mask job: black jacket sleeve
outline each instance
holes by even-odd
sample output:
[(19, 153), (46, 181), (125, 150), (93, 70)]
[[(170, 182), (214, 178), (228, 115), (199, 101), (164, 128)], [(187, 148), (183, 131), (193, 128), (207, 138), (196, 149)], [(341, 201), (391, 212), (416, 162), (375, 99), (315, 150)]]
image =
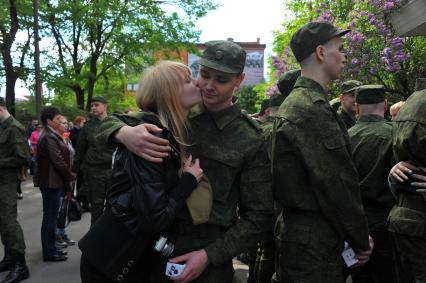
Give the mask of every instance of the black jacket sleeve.
[(192, 192), (197, 187), (197, 180), (191, 173), (184, 173), (172, 187), (168, 188), (168, 179), (171, 174), (177, 176), (178, 167), (173, 169), (177, 172), (166, 172), (166, 170), (170, 170), (174, 168), (165, 166), (167, 160), (162, 163), (153, 163), (133, 154), (121, 146), (115, 154), (114, 165), (110, 198), (114, 198), (114, 194), (120, 195), (120, 192), (129, 192), (131, 197), (131, 209), (134, 209), (138, 215), (139, 221), (139, 229), (150, 234), (157, 233), (163, 230), (169, 226), (175, 218), (177, 213), (185, 204), (186, 200)]

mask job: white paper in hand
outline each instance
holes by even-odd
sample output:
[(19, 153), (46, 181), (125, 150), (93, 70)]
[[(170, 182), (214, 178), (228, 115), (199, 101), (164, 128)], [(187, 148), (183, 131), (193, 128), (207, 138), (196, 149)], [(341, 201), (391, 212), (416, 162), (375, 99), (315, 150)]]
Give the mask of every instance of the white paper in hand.
[(348, 268), (358, 263), (358, 259), (355, 258), (355, 254), (356, 255), (353, 249), (351, 248), (347, 242), (345, 242), (344, 251), (343, 249), (342, 256)]
[(176, 277), (180, 275), (183, 271), (186, 265), (185, 264), (181, 265), (182, 264), (176, 264), (169, 262), (167, 262), (166, 271), (166, 276), (172, 277)]

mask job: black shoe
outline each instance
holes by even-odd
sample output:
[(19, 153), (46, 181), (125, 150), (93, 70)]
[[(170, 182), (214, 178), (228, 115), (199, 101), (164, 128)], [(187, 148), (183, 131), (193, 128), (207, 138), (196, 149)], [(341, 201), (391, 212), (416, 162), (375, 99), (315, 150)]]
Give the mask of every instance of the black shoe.
[(57, 250), (58, 255), (66, 256), (68, 253), (66, 250), (58, 249)]
[(10, 259), (2, 259), (4, 260), (0, 261), (0, 272), (9, 271), (14, 267), (15, 263), (16, 262)]
[(75, 245), (76, 242), (73, 240), (69, 239), (67, 235), (66, 234), (62, 236), (62, 240), (69, 246), (71, 246)]
[(22, 200), (23, 198), (23, 194), (21, 193), (17, 193), (17, 198), (18, 200)]
[(0, 282), (1, 283), (16, 283), (26, 279), (29, 278), (29, 271), (27, 266), (26, 265), (26, 264), (19, 263), (15, 263), (13, 267), (10, 272), (3, 281)]
[(43, 261), (50, 262), (56, 262), (63, 261), (67, 260), (67, 257), (65, 255), (61, 255), (57, 254), (58, 255), (55, 255), (43, 257)]

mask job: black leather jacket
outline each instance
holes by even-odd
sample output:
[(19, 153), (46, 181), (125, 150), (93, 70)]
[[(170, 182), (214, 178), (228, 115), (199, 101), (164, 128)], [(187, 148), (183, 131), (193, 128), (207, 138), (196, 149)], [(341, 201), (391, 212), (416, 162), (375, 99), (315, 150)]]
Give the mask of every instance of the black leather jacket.
[(148, 123), (153, 124), (163, 129), (161, 137), (169, 140), (172, 150), (168, 157), (161, 163), (156, 163), (150, 162), (132, 153), (122, 146), (118, 147), (113, 158), (113, 170), (110, 190), (107, 193), (107, 202), (110, 206), (113, 213), (117, 215), (122, 215), (137, 214), (138, 223), (129, 223), (131, 229), (137, 229), (144, 233), (154, 234), (158, 233), (168, 227), (174, 220), (178, 212), (182, 209), (185, 204), (186, 200), (197, 185), (197, 180), (191, 173), (184, 173), (180, 177), (178, 173), (181, 164), (178, 144), (169, 130), (162, 126), (157, 116), (153, 114), (144, 114), (140, 123)]

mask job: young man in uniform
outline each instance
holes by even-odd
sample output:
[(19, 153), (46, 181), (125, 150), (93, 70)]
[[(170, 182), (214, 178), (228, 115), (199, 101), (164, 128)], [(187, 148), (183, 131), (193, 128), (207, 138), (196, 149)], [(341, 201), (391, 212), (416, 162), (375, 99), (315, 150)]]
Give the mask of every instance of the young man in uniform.
[(360, 190), (364, 209), (368, 221), (370, 234), (374, 241), (375, 246), (370, 261), (364, 266), (351, 271), (353, 283), (364, 283), (371, 282), (388, 283), (396, 282), (395, 265), (393, 258), (393, 251), (389, 233), (386, 227), (387, 218), (391, 209), (396, 203), (388, 184), (388, 175), (393, 164), (392, 135), (392, 125), (384, 119), (384, 115), (387, 109), (387, 102), (384, 97), (385, 91), (382, 85), (365, 85), (356, 89), (356, 108), (359, 118), (355, 125), (348, 130), (351, 143), (353, 160), (359, 175)]
[(0, 96), (0, 234), (2, 243), (4, 246), (4, 257), (0, 264), (0, 272), (11, 271), (1, 283), (14, 283), (19, 282), (29, 277), (29, 271), (25, 259), (25, 247), (24, 236), (20, 225), (17, 220), (17, 198), (16, 194), (17, 186), (17, 181), (23, 171), (29, 164), (31, 156), (29, 147), (25, 135), (24, 128), (14, 117), (10, 115), (6, 107), (5, 100)]
[[(177, 219), (172, 231), (175, 235), (175, 258), (170, 260), (176, 263), (186, 263), (186, 268), (180, 276), (172, 279), (177, 282), (233, 282), (233, 273), (232, 258), (242, 252), (247, 250), (264, 237), (265, 233), (271, 231), (273, 222), (272, 216), (273, 200), (269, 162), (263, 137), (257, 123), (242, 112), (240, 108), (232, 102), (234, 90), (238, 89), (244, 77), (244, 69), (246, 52), (234, 42), (219, 40), (207, 42), (200, 63), (200, 73), (197, 81), (202, 94), (203, 103), (195, 107), (190, 114), (189, 153), (198, 158), (205, 174), (209, 178), (212, 188), (214, 201), (209, 221), (201, 225), (191, 225), (191, 221), (183, 222)], [(115, 133), (115, 139), (137, 154), (152, 161), (158, 161), (167, 156), (168, 147), (166, 142), (150, 134), (146, 131), (159, 131), (150, 125), (142, 125), (132, 128), (116, 120), (102, 124), (100, 137), (106, 138)], [(164, 272), (165, 266), (160, 271)]]
[(293, 90), (281, 106), (277, 115), (277, 126), (273, 159), (274, 193), (276, 200), (283, 208), (284, 225), (278, 233), (278, 237), (281, 241), (277, 271), (281, 282), (313, 282), (342, 283), (342, 253), (345, 241), (354, 249), (361, 264), (367, 261), (372, 249), (372, 241), (369, 242), (368, 227), (362, 206), (356, 169), (352, 161), (348, 135), (344, 124), (328, 103), (326, 88), (330, 81), (338, 79), (346, 61), (341, 36), (350, 31), (337, 29), (329, 23), (311, 22), (299, 29), (291, 38), (291, 48), (301, 67), (301, 76), (297, 81)]
[(340, 96), (340, 106), (337, 112), (345, 124), (347, 129), (348, 129), (355, 125), (356, 121), (356, 111), (355, 92), (356, 88), (362, 85), (359, 81), (354, 80), (350, 80), (345, 82), (341, 85), (341, 89), (342, 93)]
[(79, 135), (76, 151), (75, 163), (74, 171), (82, 170), (83, 174), (84, 185), (87, 190), (91, 207), (91, 224), (92, 226), (103, 212), (106, 192), (110, 186), (110, 182), (112, 161), (112, 156), (114, 148), (110, 145), (106, 143), (100, 143), (95, 140), (95, 136), (103, 120), (108, 116), (107, 111), (107, 101), (103, 96), (92, 97), (91, 104), (91, 109), (94, 117), (86, 122)]

